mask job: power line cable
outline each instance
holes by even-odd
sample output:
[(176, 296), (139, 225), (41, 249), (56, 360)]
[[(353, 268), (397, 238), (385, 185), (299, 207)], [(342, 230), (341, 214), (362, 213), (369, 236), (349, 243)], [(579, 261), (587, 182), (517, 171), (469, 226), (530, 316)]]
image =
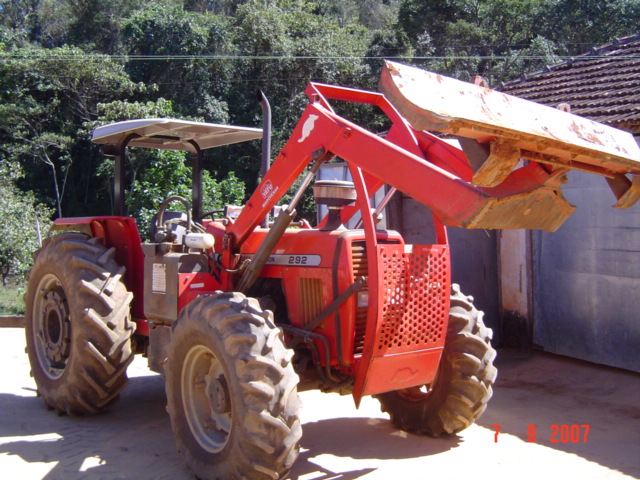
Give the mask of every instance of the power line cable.
[[(368, 56), (298, 56), (266, 55), (262, 56), (250, 55), (246, 56), (240, 55), (116, 55), (94, 54), (44, 54), (38, 53), (33, 55), (21, 53), (0, 53), (0, 61), (11, 60), (75, 61), (80, 60), (101, 60), (108, 59), (114, 61), (132, 62), (139, 61), (182, 61), (205, 60), (228, 61), (228, 60), (263, 61), (339, 60), (452, 60), (469, 59), (492, 60), (506, 60), (516, 58), (523, 60), (546, 60), (550, 57), (546, 55), (517, 55), (517, 51), (512, 55), (446, 55)], [(553, 55), (554, 59), (562, 60), (579, 59), (617, 59), (636, 60), (640, 59), (640, 55), (623, 55), (614, 57), (610, 55), (595, 55), (581, 56)]]

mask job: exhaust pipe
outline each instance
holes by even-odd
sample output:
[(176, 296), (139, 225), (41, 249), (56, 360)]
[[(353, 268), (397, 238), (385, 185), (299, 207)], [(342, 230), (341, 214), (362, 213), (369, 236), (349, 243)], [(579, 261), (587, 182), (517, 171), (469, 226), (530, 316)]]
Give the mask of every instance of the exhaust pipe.
[[(271, 159), (271, 110), (269, 102), (263, 91), (259, 89), (257, 92), (257, 98), (262, 108), (263, 122), (262, 152), (261, 161), (261, 177), (265, 176), (270, 167)], [(263, 228), (268, 228), (268, 214), (262, 222), (260, 226)]]

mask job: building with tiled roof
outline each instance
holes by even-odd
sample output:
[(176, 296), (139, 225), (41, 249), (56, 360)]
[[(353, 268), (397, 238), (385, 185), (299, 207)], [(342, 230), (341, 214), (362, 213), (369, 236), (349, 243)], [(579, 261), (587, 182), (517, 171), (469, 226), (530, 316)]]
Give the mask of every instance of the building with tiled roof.
[[(640, 203), (627, 209), (611, 208), (616, 199), (603, 179), (596, 175), (572, 171), (563, 187), (564, 197), (578, 209), (557, 232), (551, 233), (535, 231), (516, 237), (515, 245), (525, 246), (519, 250), (513, 248), (500, 236), (500, 256), (502, 264), (517, 272), (530, 285), (521, 314), (532, 335), (533, 344), (546, 351), (640, 372), (640, 357), (637, 352), (640, 340)], [(511, 95), (554, 107), (568, 103), (572, 113), (631, 132), (640, 143), (640, 34), (619, 39), (564, 62), (504, 84), (500, 90)], [(512, 264), (506, 263), (503, 258), (511, 259)], [(503, 291), (505, 278), (501, 273)]]
[(517, 80), (504, 84), (500, 90), (511, 95), (555, 107), (562, 103), (569, 104), (572, 113), (640, 135), (640, 34), (617, 39), (610, 43), (592, 49), (589, 53), (574, 57), (562, 63), (547, 67), (544, 71), (528, 74)]

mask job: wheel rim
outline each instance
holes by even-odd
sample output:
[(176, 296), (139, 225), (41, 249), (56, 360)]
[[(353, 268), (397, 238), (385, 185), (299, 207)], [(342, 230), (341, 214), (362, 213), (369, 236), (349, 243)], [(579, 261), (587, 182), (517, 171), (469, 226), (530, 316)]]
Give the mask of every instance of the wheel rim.
[(418, 403), (424, 401), (427, 397), (432, 396), (439, 376), (440, 371), (439, 369), (432, 383), (429, 384), (406, 388), (397, 390), (398, 395), (403, 399), (410, 402), (414, 402)]
[(396, 391), (399, 396), (405, 400), (412, 402), (420, 402), (432, 394), (433, 388), (429, 385), (423, 385), (421, 386), (412, 387), (401, 389)]
[(70, 352), (71, 329), (69, 311), (65, 293), (60, 281), (54, 274), (47, 274), (41, 280), (38, 286), (34, 300), (32, 321), (33, 325), (33, 338), (37, 360), (45, 376), (52, 380), (56, 380), (63, 375)]
[(232, 416), (229, 391), (222, 366), (211, 350), (203, 345), (198, 345), (191, 348), (187, 354), (182, 368), (181, 383), (182, 398), (185, 415), (193, 436), (200, 446), (209, 453), (216, 453), (221, 451), (227, 443), (232, 428)]

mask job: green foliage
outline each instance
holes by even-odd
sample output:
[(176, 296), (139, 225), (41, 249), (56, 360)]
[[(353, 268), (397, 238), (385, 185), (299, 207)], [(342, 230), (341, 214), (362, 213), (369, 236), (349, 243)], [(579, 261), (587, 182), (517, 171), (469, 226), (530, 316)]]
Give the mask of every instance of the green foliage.
[(455, 22), (461, 12), (462, 9), (458, 7), (456, 0), (443, 0), (435, 2), (426, 2), (422, 0), (405, 0), (401, 2), (398, 14), (398, 21), (413, 43), (414, 43), (427, 32), (429, 36), (444, 40), (448, 25)]
[(382, 30), (392, 26), (396, 22), (399, 6), (401, 2), (398, 0), (360, 0), (356, 1), (332, 0), (315, 0), (312, 5), (314, 14), (328, 17), (342, 25), (354, 24), (358, 24), (372, 30)]
[[(367, 52), (369, 36), (366, 28), (356, 23), (342, 24), (334, 19), (313, 13), (314, 4), (303, 0), (293, 1), (267, 2), (260, 0), (253, 0), (245, 3), (237, 10), (235, 38), (241, 46), (241, 53), (255, 57), (280, 57), (271, 62), (253, 58), (247, 67), (259, 79), (277, 79), (280, 91), (291, 97), (297, 95), (309, 80), (319, 80), (357, 86), (370, 73), (361, 59)], [(295, 91), (290, 89), (299, 86)]]
[(18, 316), (24, 314), (24, 303), (23, 298), (25, 291), (23, 282), (19, 282), (15, 284), (8, 282), (6, 285), (0, 286), (0, 315)]
[(547, 0), (539, 11), (534, 23), (539, 26), (540, 35), (562, 46), (568, 55), (574, 55), (583, 53), (595, 46), (610, 42), (617, 37), (638, 33), (640, 16), (640, 0)]
[[(178, 111), (182, 116), (195, 115), (211, 122), (223, 123), (228, 121), (227, 108), (224, 101), (220, 101), (217, 97), (225, 91), (231, 78), (231, 67), (224, 61), (207, 62), (193, 57), (204, 56), (226, 55), (232, 53), (233, 47), (229, 37), (230, 23), (228, 19), (208, 14), (204, 15), (185, 11), (182, 6), (150, 2), (122, 23), (123, 49), (127, 54), (143, 57), (128, 64), (128, 70), (135, 81), (157, 85), (159, 95), (173, 101)], [(147, 58), (159, 55), (169, 57), (165, 59)]]
[[(234, 39), (240, 47), (239, 52), (248, 59), (235, 62), (237, 77), (256, 79), (262, 84), (272, 106), (274, 122), (274, 146), (277, 150), (284, 144), (307, 102), (303, 92), (309, 80), (355, 87), (373, 86), (370, 68), (363, 59), (368, 50), (370, 37), (366, 27), (353, 23), (343, 25), (337, 19), (314, 14), (315, 4), (302, 0), (284, 0), (275, 2), (260, 0), (250, 0), (237, 8)], [(255, 118), (257, 112), (254, 98), (248, 96), (233, 102), (242, 105)]]
[(0, 55), (0, 143), (7, 156), (19, 162), (27, 173), (22, 183), (37, 191), (38, 200), (46, 201), (56, 208), (58, 216), (62, 216), (66, 192), (71, 193), (75, 198), (67, 200), (76, 204), (86, 202), (90, 189), (93, 162), (77, 162), (88, 149), (88, 138), (82, 135), (82, 125), (96, 117), (96, 106), (100, 101), (122, 95), (129, 95), (144, 91), (144, 87), (131, 82), (125, 73), (122, 65), (114, 62), (105, 56), (87, 56), (81, 49), (65, 47), (48, 50), (39, 48), (15, 49), (8, 53)]
[[(55, 10), (51, 11), (66, 18), (68, 22), (68, 39), (74, 45), (80, 46), (88, 50), (97, 51), (108, 53), (115, 52), (121, 38), (120, 23), (125, 16), (145, 3), (140, 0), (68, 0), (63, 3), (63, 8), (59, 12)], [(47, 20), (41, 16), (41, 21)], [(49, 1), (53, 4), (60, 3)]]
[[(157, 211), (161, 203), (170, 196), (178, 195), (190, 200), (192, 171), (185, 152), (150, 149), (130, 149), (126, 169), (129, 187), (126, 198), (126, 204), (131, 216), (135, 218), (142, 236), (148, 231), (151, 218)], [(97, 108), (100, 117), (95, 121), (84, 125), (90, 131), (100, 125), (131, 119), (146, 118), (171, 118), (175, 116), (172, 102), (161, 98), (156, 101), (142, 102), (117, 101), (99, 104)], [(243, 183), (239, 181), (233, 172), (227, 173), (225, 177), (217, 180), (212, 177), (210, 172), (203, 171), (203, 212), (221, 209), (226, 204), (236, 204), (241, 203), (245, 195)], [(102, 179), (101, 188), (107, 191), (111, 188), (113, 175), (114, 163), (111, 159), (103, 159), (96, 175)], [(171, 207), (180, 207), (177, 203)]]
[(155, 118), (166, 118), (174, 115), (173, 107), (173, 103), (163, 98), (159, 98), (157, 101), (137, 102), (130, 102), (126, 100), (115, 100), (111, 102), (97, 104), (97, 111), (99, 116), (96, 121), (84, 124), (92, 130), (101, 124), (105, 124), (132, 119)]
[(51, 213), (47, 207), (37, 204), (31, 194), (22, 192), (15, 187), (15, 182), (22, 174), (18, 165), (1, 158), (0, 165), (0, 218), (2, 222), (2, 235), (0, 235), (0, 274), (3, 286), (6, 286), (9, 276), (21, 276), (31, 267), (31, 253), (38, 248), (38, 242), (41, 232), (46, 232), (50, 224), (49, 217)]
[[(407, 62), (466, 80), (479, 73), (493, 85), (558, 61), (563, 55), (574, 55), (619, 36), (636, 33), (640, 18), (640, 0), (245, 0), (162, 0), (155, 2), (133, 0), (0, 0), (0, 153), (20, 165), (25, 174), (11, 185), (19, 191), (32, 191), (32, 201), (53, 207), (58, 215), (111, 214), (110, 201), (113, 162), (103, 157), (89, 139), (95, 126), (124, 119), (167, 116), (250, 126), (261, 125), (260, 109), (254, 98), (257, 87), (265, 91), (273, 109), (273, 148), (276, 153), (286, 142), (308, 100), (303, 93), (309, 80), (375, 90), (382, 57), (405, 58)], [(182, 158), (170, 153), (133, 153), (128, 166), (128, 207), (142, 222), (168, 193), (186, 192), (190, 174)], [(208, 151), (205, 163), (210, 168), (209, 187), (213, 199), (224, 198), (228, 181), (229, 197), (237, 198), (244, 183), (250, 192), (257, 183), (260, 153), (259, 141)], [(348, 118), (378, 131), (385, 127), (371, 111), (358, 106), (347, 109)], [(153, 183), (156, 174), (162, 185)]]
[[(127, 176), (130, 187), (127, 193), (126, 202), (130, 215), (134, 217), (142, 234), (148, 230), (151, 218), (165, 198), (176, 194), (191, 200), (191, 168), (184, 152), (149, 149), (131, 149), (128, 156), (127, 169)], [(118, 101), (98, 104), (98, 111), (100, 115), (97, 120), (86, 124), (87, 130), (91, 130), (100, 125), (137, 118), (174, 118), (173, 103), (160, 97), (156, 102), (134, 102)], [(204, 171), (202, 180), (203, 184), (203, 211), (219, 210), (227, 203), (241, 203), (244, 197), (244, 184), (231, 172), (225, 177), (219, 180), (214, 179), (209, 171)], [(112, 160), (104, 158), (98, 169), (98, 177), (103, 180), (101, 188), (110, 190), (114, 165)]]
[(120, 24), (122, 20), (143, 4), (142, 0), (14, 0), (5, 0), (0, 2), (1, 13), (0, 26), (11, 32), (17, 41), (16, 45), (25, 46), (29, 43), (36, 44), (49, 48), (70, 45), (80, 47), (87, 51), (97, 51), (103, 53), (116, 53), (121, 37)]
[[(153, 161), (147, 163), (147, 167), (141, 172), (140, 177), (134, 181), (126, 202), (131, 215), (135, 218), (142, 235), (149, 230), (151, 217), (157, 212), (160, 204), (168, 197), (178, 195), (188, 200), (191, 200), (191, 167), (186, 165), (185, 152), (167, 151), (152, 151), (146, 150), (138, 155), (153, 157)], [(240, 204), (244, 197), (244, 185), (231, 173), (225, 180), (215, 181), (206, 170), (203, 174), (203, 213), (222, 209), (225, 204)], [(170, 209), (174, 211), (184, 211), (180, 203), (174, 203)]]
[(426, 59), (420, 63), (433, 70), (467, 80), (477, 74), (484, 75), (492, 85), (519, 76), (526, 72), (557, 61), (560, 55), (582, 53), (593, 46), (611, 41), (616, 37), (636, 33), (640, 12), (640, 2), (636, 0), (568, 0), (447, 0), (439, 2), (424, 2), (420, 0), (404, 0), (401, 5), (398, 17), (399, 25), (420, 54), (420, 43), (426, 43), (430, 47), (425, 53), (432, 58)]
[(415, 0), (409, 0), (402, 3), (399, 15), (399, 21), (406, 33), (419, 50), (434, 58), (421, 62), (428, 68), (467, 80), (477, 74), (484, 76), (492, 83), (497, 83), (514, 75), (514, 63), (519, 56), (519, 52), (528, 48), (537, 34), (538, 26), (531, 21), (540, 11), (543, 0), (449, 0), (442, 2), (422, 2)]

